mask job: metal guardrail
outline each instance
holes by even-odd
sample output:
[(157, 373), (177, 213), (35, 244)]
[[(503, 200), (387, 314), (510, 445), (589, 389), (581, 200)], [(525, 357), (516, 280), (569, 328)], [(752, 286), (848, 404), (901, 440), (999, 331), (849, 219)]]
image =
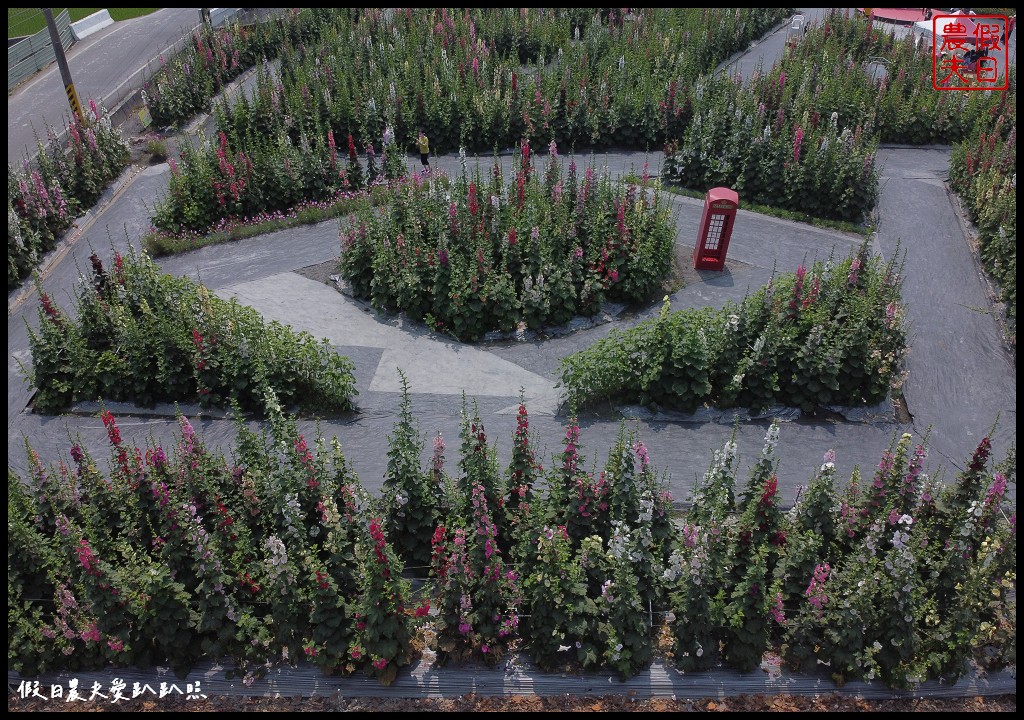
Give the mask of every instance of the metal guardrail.
[[(45, 28), (8, 48), (8, 88), (9, 92), (26, 78), (55, 60), (55, 54), (51, 42), (48, 29)], [(64, 9), (55, 19), (61, 41), (66, 50), (74, 42), (68, 9)]]

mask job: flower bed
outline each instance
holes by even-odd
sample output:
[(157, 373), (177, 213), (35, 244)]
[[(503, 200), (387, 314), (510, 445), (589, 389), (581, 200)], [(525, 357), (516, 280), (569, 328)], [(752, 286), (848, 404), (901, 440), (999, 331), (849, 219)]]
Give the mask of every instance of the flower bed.
[[(384, 136), (383, 174), (390, 179), (405, 174), (404, 156), (420, 127), (428, 134), (433, 153), (464, 147), (471, 151), (513, 146), (524, 139), (545, 145), (650, 148), (677, 134), (688, 118), (685, 82), (780, 19), (779, 10), (648, 10), (626, 18), (614, 14), (583, 23), (580, 11), (480, 10), (454, 16), (446, 10), (412, 9), (392, 15), (379, 11), (340, 10), (346, 19), (335, 27), (313, 16), (307, 42), (283, 42), (280, 74), (260, 65), (254, 91), (229, 107), (226, 102), (216, 104), (218, 143), (185, 149), (180, 163), (173, 163), (169, 191), (154, 213), (153, 226), (161, 234), (204, 233), (224, 219), (250, 217), (364, 188), (366, 181), (355, 148), (366, 154), (367, 175), (376, 163), (374, 143)], [(200, 65), (216, 75), (215, 56), (226, 57), (231, 53), (208, 48), (197, 40), (196, 58), (175, 61), (161, 84), (182, 88), (167, 96), (196, 93), (213, 80), (190, 79)], [(334, 143), (348, 137), (349, 163)]]
[(171, 175), (167, 193), (157, 204), (152, 221), (156, 233), (179, 238), (198, 233), (217, 232), (226, 223), (239, 223), (242, 218), (257, 217), (278, 212), (293, 212), (297, 207), (333, 203), (340, 199), (360, 197), (357, 193), (383, 175), (375, 166), (371, 147), (368, 161), (372, 171), (366, 176), (350, 135), (348, 155), (338, 152), (333, 133), (329, 132), (322, 137), (307, 139), (297, 148), (284, 138), (263, 142), (253, 151), (231, 152), (227, 135), (221, 132), (215, 144), (204, 142), (197, 147), (185, 146), (179, 161), (170, 160)]
[[(963, 139), (1001, 103), (1001, 93), (965, 92), (935, 92), (931, 86), (932, 58), (929, 50), (915, 45), (912, 34), (900, 42), (859, 14), (834, 12), (808, 30), (801, 42), (769, 70), (755, 73), (749, 82), (725, 77), (701, 79), (688, 98), (689, 123), (666, 144), (665, 177), (695, 191), (726, 184), (750, 201), (830, 219), (863, 222), (878, 200), (878, 171), (875, 160), (878, 142), (945, 143)], [(882, 58), (886, 62), (880, 79), (873, 79)]]
[(720, 310), (704, 309), (669, 312), (667, 300), (661, 316), (624, 332), (618, 331), (562, 361), (561, 378), (570, 402), (578, 406), (605, 401), (661, 405), (691, 410), (703, 403), (724, 407), (740, 406), (759, 409), (782, 403), (809, 411), (828, 405), (868, 406), (884, 399), (899, 371), (905, 347), (898, 266), (870, 256), (866, 242), (855, 256), (839, 261), (818, 262), (809, 270), (801, 266), (795, 274), (781, 275), (738, 305), (730, 304)]
[(297, 142), (302, 135), (323, 136), (329, 128), (339, 136), (352, 133), (362, 146), (380, 137), (386, 126), (394, 129), (400, 147), (412, 148), (418, 127), (425, 131), (435, 152), (452, 152), (463, 146), (478, 153), (510, 147), (525, 138), (537, 146), (555, 141), (562, 147), (625, 147), (645, 150), (675, 136), (687, 120), (685, 87), (734, 51), (743, 48), (786, 15), (784, 9), (634, 9), (631, 13), (586, 11), (579, 9), (476, 9), (459, 12), (433, 8), (409, 8), (401, 10), (349, 10), (346, 21), (324, 34), (319, 43), (283, 48), (281, 80), (267, 76), (258, 83), (252, 106), (225, 112), (220, 131), (230, 127), (272, 136), (284, 132)]
[(160, 126), (178, 124), (210, 108), (211, 100), (226, 84), (262, 59), (273, 57), (286, 45), (315, 41), (323, 30), (336, 20), (338, 13), (328, 8), (291, 9), (285, 17), (246, 26), (236, 23), (212, 30), (205, 26), (194, 31), (189, 45), (168, 62), (161, 57), (162, 67), (143, 87), (143, 101), (149, 109), (154, 123)]
[(379, 309), (403, 312), (461, 340), (478, 340), (489, 331), (512, 331), (520, 322), (531, 328), (567, 323), (575, 314), (593, 315), (606, 299), (629, 303), (647, 301), (670, 271), (675, 231), (669, 207), (658, 194), (635, 184), (620, 190), (606, 174), (598, 175), (591, 166), (579, 177), (571, 159), (566, 172), (552, 142), (547, 170), (541, 177), (534, 167), (529, 145), (524, 142), (507, 185), (496, 162), (489, 178), (462, 176), (452, 183), (442, 178), (422, 184), (417, 180), (394, 187), (386, 209), (361, 208), (342, 232), (341, 271), (357, 297), (368, 299)]
[[(935, 142), (947, 143), (963, 139), (1001, 102), (1000, 93), (978, 92), (935, 92), (932, 88), (932, 51), (926, 44), (916, 42), (915, 36), (909, 33), (899, 40), (886, 28), (857, 12), (837, 11), (828, 13), (821, 24), (809, 29), (804, 39), (794, 50), (785, 52), (777, 67), (757, 79), (751, 89), (764, 101), (782, 101), (792, 108), (790, 118), (795, 119), (806, 113), (815, 114), (824, 119), (834, 112), (838, 114), (840, 128), (862, 126), (867, 134), (876, 135), (881, 141), (920, 144)], [(782, 93), (775, 87), (780, 73), (784, 73), (786, 87)]]
[(243, 152), (230, 155), (228, 137), (221, 132), (217, 148), (205, 142), (199, 148), (187, 147), (178, 161), (170, 160), (171, 176), (167, 195), (157, 203), (151, 229), (143, 238), (144, 247), (157, 254), (168, 254), (301, 224), (315, 223), (350, 212), (362, 204), (379, 204), (388, 184), (401, 179), (407, 172), (404, 156), (397, 148), (392, 138), (385, 138), (382, 162), (378, 163), (373, 145), (365, 147), (365, 171), (352, 138), (349, 134), (347, 158), (338, 151), (333, 133), (329, 131), (323, 141), (305, 139), (301, 148), (295, 148), (283, 137), (281, 147), (262, 146), (251, 156)]
[(755, 93), (736, 79), (722, 77), (703, 80), (695, 91), (692, 120), (679, 139), (666, 144), (665, 178), (688, 188), (704, 190), (717, 186), (734, 187), (745, 200), (829, 219), (862, 222), (875, 205), (878, 197), (877, 140), (860, 128), (841, 127), (836, 112), (826, 118), (817, 112), (792, 113), (789, 99), (781, 101), (791, 80), (781, 71), (774, 85)]
[[(361, 175), (336, 172), (333, 137), (353, 137), (358, 148), (368, 148), (388, 130), (400, 153), (412, 145), (418, 128), (427, 132), (434, 152), (491, 150), (526, 141), (575, 148), (646, 148), (666, 144), (665, 177), (697, 191), (728, 184), (753, 202), (834, 220), (862, 223), (878, 201), (878, 170), (875, 159), (878, 142), (950, 142), (963, 138), (998, 102), (997, 94), (931, 91), (931, 55), (909, 39), (898, 41), (858, 14), (833, 12), (771, 70), (755, 74), (750, 83), (706, 74), (732, 49), (740, 48), (782, 16), (768, 11), (658, 10), (596, 16), (589, 23), (580, 11), (469, 11), (460, 15), (428, 8), (395, 13), (348, 11), (344, 33), (315, 21), (317, 44), (283, 44), (283, 74), (260, 71), (253, 96), (216, 107), (221, 150), (210, 147), (175, 171), (171, 193), (153, 218), (160, 232), (203, 232), (221, 219), (287, 209), (304, 200), (320, 201), (334, 192), (361, 188)], [(872, 76), (879, 57), (886, 61), (887, 75), (877, 81)]]
[[(857, 12), (833, 11), (819, 25), (809, 28), (803, 40), (794, 50), (786, 52), (778, 65), (755, 81), (751, 88), (762, 101), (779, 103), (768, 108), (771, 114), (781, 106), (787, 108), (788, 116), (794, 123), (806, 113), (825, 119), (836, 111), (840, 127), (861, 128), (883, 142), (915, 144), (952, 143), (971, 135), (976, 124), (1002, 102), (1001, 93), (935, 91), (932, 86), (933, 60), (931, 50), (924, 44), (918, 46), (912, 33), (899, 40), (883, 26)], [(785, 88), (776, 88), (780, 72), (785, 74)]]
[[(501, 472), (478, 415), (465, 408), (458, 470), (449, 476), (439, 435), (429, 465), (406, 453), (418, 439), (406, 392), (389, 456), (406, 474), (392, 479), (382, 498), (367, 498), (338, 445), (297, 435), (294, 421), (272, 410), (268, 432), (256, 435), (241, 423), (233, 460), (209, 452), (183, 416), (176, 448), (135, 447), (122, 440), (115, 417), (104, 413), (111, 451), (110, 471), (102, 474), (87, 449), (72, 444), (69, 462), (45, 468), (30, 451), (30, 479), (9, 474), (9, 669), (24, 675), (115, 666), (168, 664), (183, 673), (202, 657), (226, 658), (247, 682), (279, 663), (306, 658), (330, 673), (366, 672), (387, 684), (412, 656), (415, 628), (429, 622), (440, 661), (497, 660), (515, 642), (542, 668), (606, 668), (626, 678), (648, 665), (654, 645), (648, 612), (665, 614), (674, 639), (673, 658), (683, 671), (724, 663), (742, 671), (754, 670), (770, 647), (800, 670), (828, 664), (837, 682), (877, 678), (896, 688), (934, 677), (955, 682), (978, 647), (1014, 647), (1015, 520), (1005, 489), (1015, 473), (1014, 457), (994, 468), (987, 437), (948, 488), (924, 474), (925, 449), (905, 434), (888, 448), (870, 481), (854, 472), (845, 488), (838, 487), (831, 450), (790, 512), (782, 513), (777, 498), (778, 426), (769, 427), (763, 450), (737, 498), (736, 444), (726, 441), (693, 491), (691, 510), (673, 521), (670, 501), (640, 439), (623, 428), (602, 469), (585, 470), (579, 427), (570, 419), (563, 448), (546, 471), (532, 457), (528, 415), (521, 406), (512, 464)], [(429, 501), (422, 530), (433, 524), (431, 574), (424, 596), (413, 598), (402, 568), (420, 548), (393, 549), (405, 526), (410, 484), (420, 485)], [(1004, 659), (978, 652), (984, 667)]]
[(28, 328), (32, 359), (30, 382), (35, 389), (34, 404), (38, 411), (52, 413), (67, 409), (73, 402), (94, 400), (129, 401), (148, 407), (158, 402), (199, 402), (205, 406), (225, 406), (230, 402), (262, 414), (269, 397), (310, 410), (334, 412), (352, 410), (355, 391), (352, 363), (306, 333), (298, 333), (276, 322), (266, 324), (255, 310), (213, 297), (206, 288), (187, 279), (162, 275), (151, 259), (133, 252), (128, 258), (116, 253), (114, 266), (108, 273), (95, 253), (92, 257), (92, 275), (81, 280), (74, 319), (63, 311), (40, 289), (39, 328)]
[(83, 122), (73, 115), (67, 129), (67, 143), (63, 145), (57, 142), (52, 129), (47, 146), (38, 141), (38, 153), (33, 168), (26, 161), (19, 170), (9, 165), (9, 211), (8, 288), (14, 287), (27, 277), (45, 253), (52, 249), (63, 232), (70, 227), (74, 219), (96, 202), (107, 185), (115, 179), (128, 164), (130, 151), (120, 131), (112, 127), (108, 116), (101, 112), (91, 99)]
[(1000, 94), (1002, 103), (978, 125), (973, 136), (955, 147), (951, 155), (949, 177), (951, 186), (961, 195), (970, 217), (977, 225), (980, 252), (983, 264), (999, 286), (1001, 299), (1006, 303), (1006, 312), (1010, 327), (1010, 341), (1015, 347), (1016, 306), (1016, 92), (1013, 84), (1010, 90)]

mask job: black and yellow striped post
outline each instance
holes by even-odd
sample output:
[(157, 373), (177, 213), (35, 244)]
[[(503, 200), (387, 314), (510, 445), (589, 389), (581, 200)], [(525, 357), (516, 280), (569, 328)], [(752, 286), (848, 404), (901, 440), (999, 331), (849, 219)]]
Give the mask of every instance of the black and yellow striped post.
[(66, 94), (72, 110), (78, 118), (80, 122), (84, 122), (84, 117), (79, 98), (77, 92), (73, 83), (65, 85)]
[(70, 106), (80, 122), (84, 122), (84, 117), (81, 106), (70, 72), (65, 56), (63, 47), (51, 8), (43, 8), (55, 56)]

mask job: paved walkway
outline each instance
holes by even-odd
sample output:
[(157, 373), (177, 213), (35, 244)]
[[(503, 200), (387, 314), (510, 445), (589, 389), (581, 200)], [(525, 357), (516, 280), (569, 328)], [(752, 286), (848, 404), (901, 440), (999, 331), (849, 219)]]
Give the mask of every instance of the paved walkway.
[[(478, 402), (491, 442), (497, 441), (502, 460), (508, 460), (520, 388), (525, 393), (544, 462), (559, 450), (566, 418), (559, 414), (558, 362), (561, 358), (658, 310), (544, 341), (470, 346), (379, 316), (327, 286), (294, 272), (333, 259), (339, 254), (338, 221), (329, 221), (160, 260), (165, 271), (199, 279), (222, 297), (235, 297), (265, 315), (327, 339), (355, 361), (360, 413), (340, 421), (299, 423), (304, 432), (337, 436), (366, 488), (379, 490), (386, 464), (387, 437), (397, 416), (398, 367), (411, 379), (414, 410), (424, 437), (441, 431), (451, 444), (457, 436), (463, 393)], [(902, 431), (930, 439), (929, 470), (951, 478), (998, 416), (994, 449), (1003, 453), (1016, 439), (1015, 368), (1000, 339), (983, 279), (971, 255), (943, 183), (948, 162), (947, 149), (892, 149), (882, 152), (884, 181), (875, 251), (888, 258), (900, 248), (906, 255), (905, 299), (912, 319), (906, 394), (914, 424), (904, 427), (889, 417), (872, 421), (785, 422), (780, 437), (780, 493), (788, 503), (820, 464), (823, 452), (834, 447), (840, 472), (848, 475), (855, 464), (869, 474), (892, 439)], [(725, 273), (691, 273), (686, 286), (670, 298), (674, 308), (722, 304), (763, 286), (773, 271), (790, 272), (800, 263), (852, 251), (862, 238), (741, 211)], [(78, 238), (48, 270), (42, 286), (67, 308), (80, 271), (94, 250), (105, 259), (137, 240), (148, 225), (149, 209), (167, 188), (167, 166), (131, 170), (81, 225)], [(18, 365), (29, 361), (25, 321), (36, 323), (33, 291), (9, 295), (9, 468), (25, 472), (24, 436), (48, 462), (65, 455), (72, 436), (80, 436), (100, 458), (105, 455), (105, 433), (96, 416), (45, 417), (25, 411), (31, 394)], [(731, 416), (680, 417), (630, 412), (656, 466), (666, 472), (674, 496), (682, 501), (709, 464), (711, 453), (733, 433)], [(168, 407), (153, 413), (115, 404), (124, 438), (138, 443), (167, 442), (176, 427)], [(582, 419), (583, 453), (588, 463), (602, 464), (620, 424), (621, 416)], [(661, 153), (610, 153), (575, 158), (580, 167), (592, 163), (616, 176), (647, 164), (652, 175), (661, 171)], [(210, 445), (230, 453), (235, 429), (230, 421), (186, 407)], [(680, 252), (692, 247), (701, 208), (700, 200), (674, 196)], [(757, 456), (769, 421), (764, 418), (740, 422), (736, 431), (744, 472)], [(433, 158), (434, 168), (453, 174), (461, 171), (458, 157)], [(784, 29), (757, 46), (769, 47)], [(485, 170), (492, 157), (480, 159)]]

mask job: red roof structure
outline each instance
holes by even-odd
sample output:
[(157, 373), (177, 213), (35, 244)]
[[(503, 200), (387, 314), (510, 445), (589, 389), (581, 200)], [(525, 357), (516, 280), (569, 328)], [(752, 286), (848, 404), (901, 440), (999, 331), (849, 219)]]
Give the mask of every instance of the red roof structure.
[[(877, 19), (886, 22), (906, 24), (916, 23), (926, 19), (926, 13), (924, 8), (857, 8), (862, 13), (866, 13), (869, 9), (871, 14)], [(931, 11), (932, 15), (945, 14), (949, 14), (948, 10), (932, 9)]]

